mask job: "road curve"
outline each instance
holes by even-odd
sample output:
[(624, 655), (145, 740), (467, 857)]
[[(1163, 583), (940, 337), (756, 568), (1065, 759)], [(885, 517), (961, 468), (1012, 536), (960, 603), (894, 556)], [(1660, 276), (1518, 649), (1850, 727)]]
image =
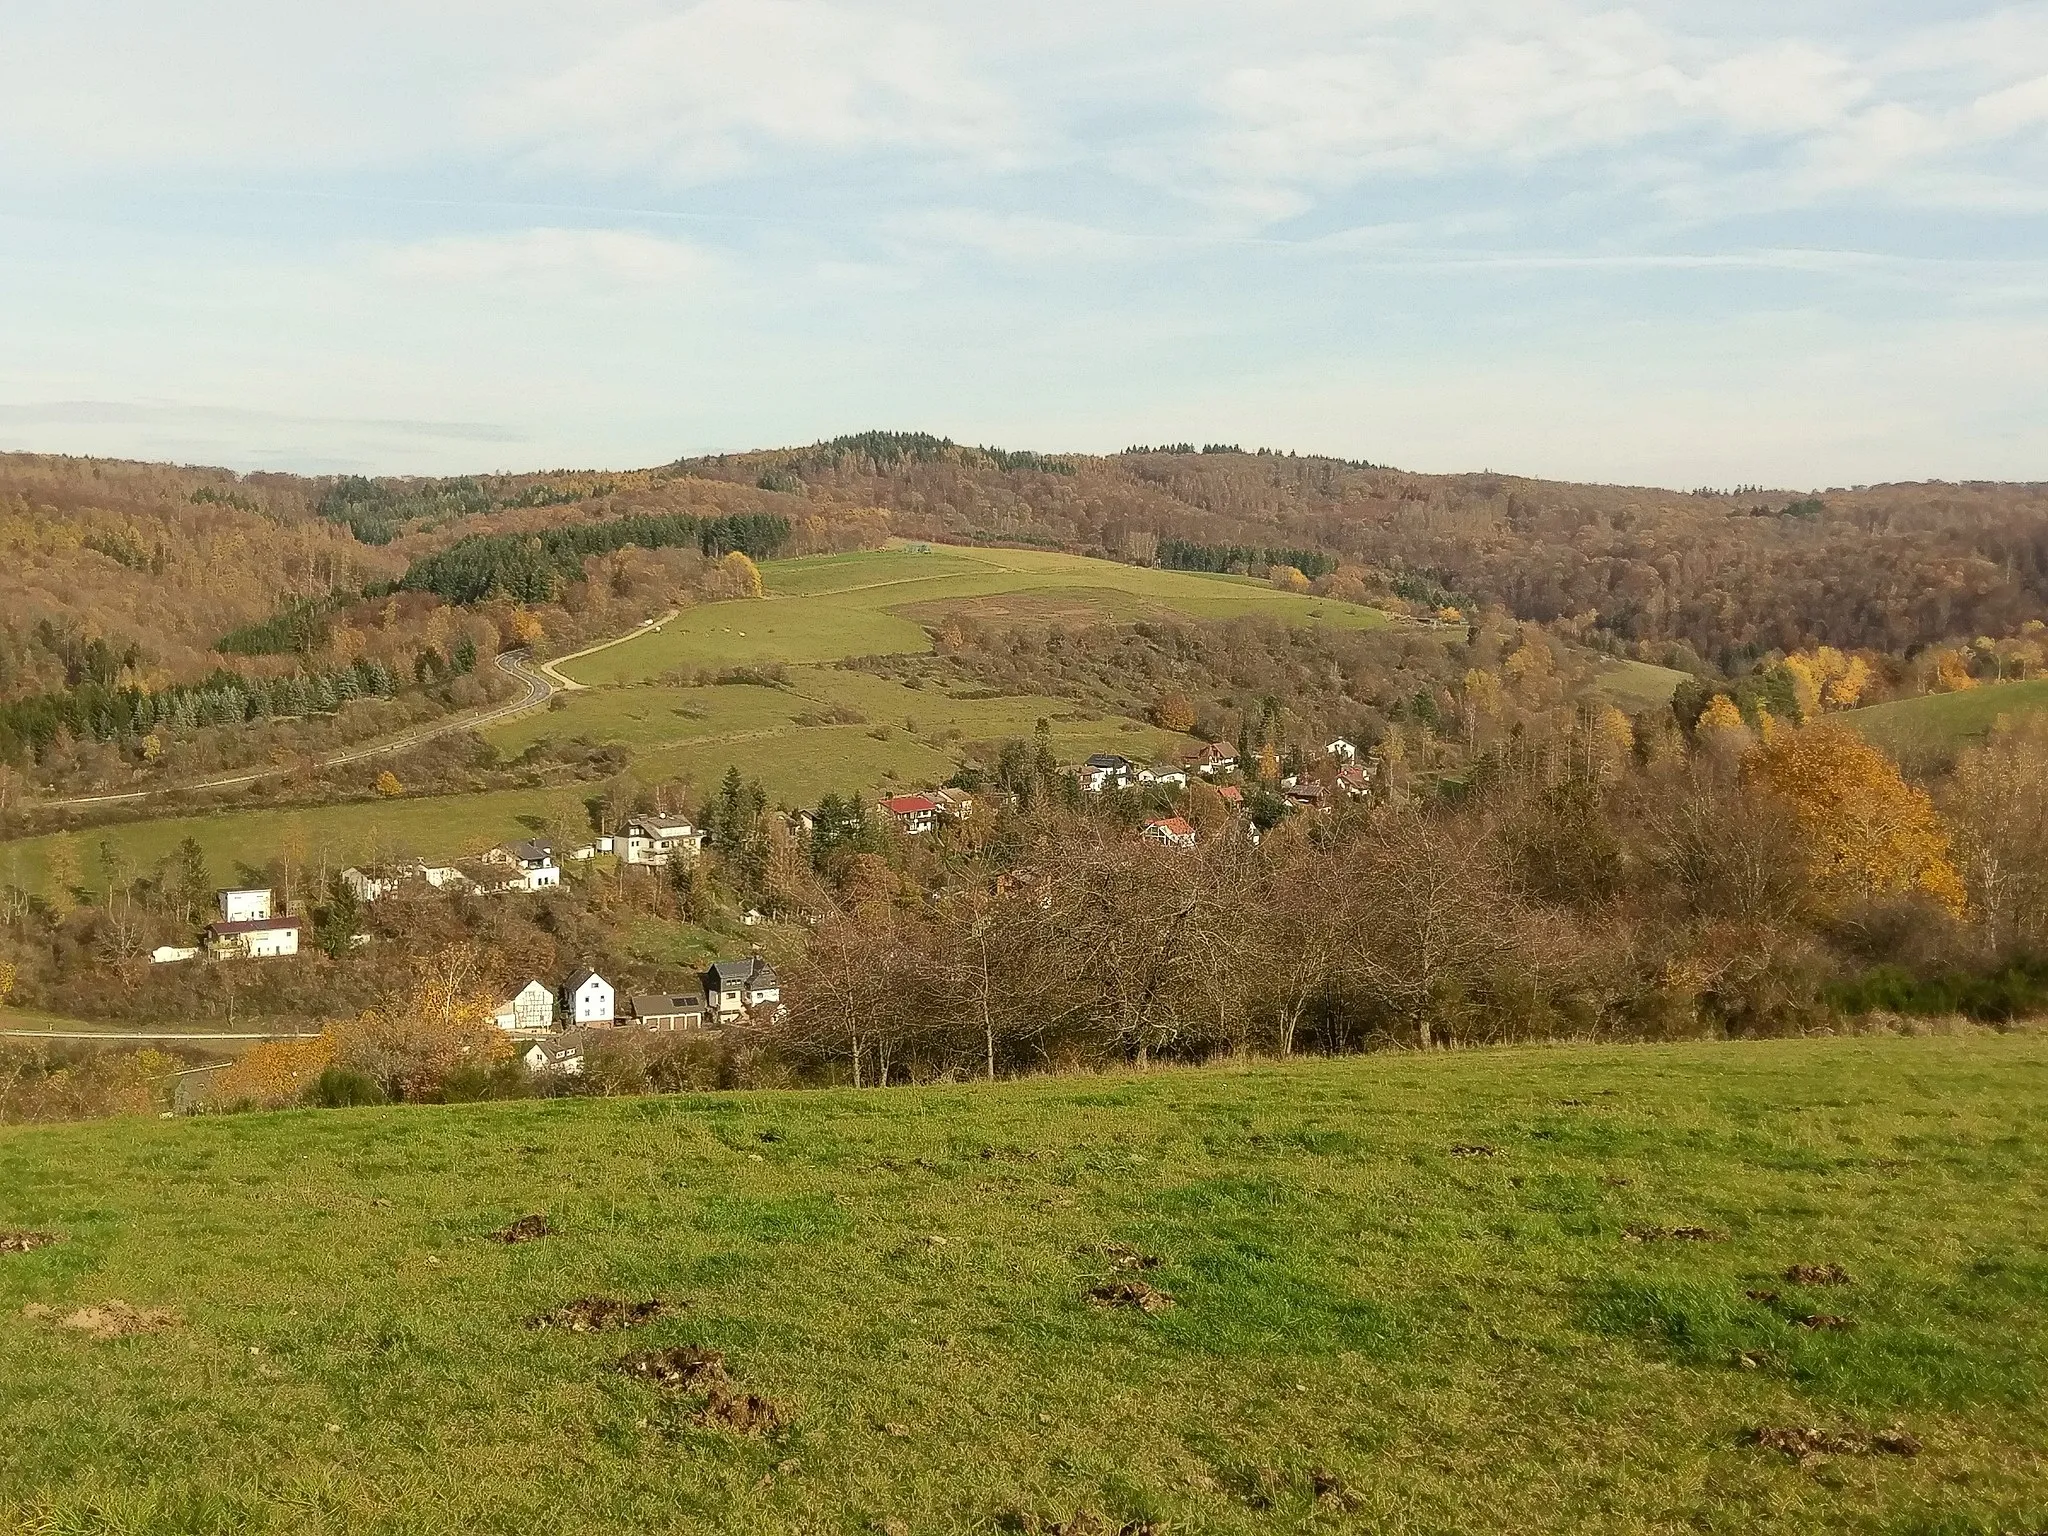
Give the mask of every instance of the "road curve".
[[(526, 694), (514, 701), (431, 723), (367, 745), (353, 747), (314, 758), (314, 766), (323, 769), (408, 749), (448, 734), (482, 727), (545, 705), (562, 688), (538, 667), (529, 665), (530, 653), (521, 650), (498, 654), (493, 660), (498, 669), (525, 684)], [(153, 787), (139, 790), (33, 802), (41, 808), (74, 808), (138, 801), (174, 793), (234, 787), (293, 770), (293, 765), (267, 767), (201, 781)]]

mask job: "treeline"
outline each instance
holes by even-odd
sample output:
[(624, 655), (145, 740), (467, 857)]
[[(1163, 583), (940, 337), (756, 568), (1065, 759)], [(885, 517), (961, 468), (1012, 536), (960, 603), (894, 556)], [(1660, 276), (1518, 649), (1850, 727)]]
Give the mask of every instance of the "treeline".
[(1240, 573), (1261, 575), (1274, 566), (1293, 567), (1311, 578), (1332, 574), (1339, 563), (1334, 555), (1311, 549), (1202, 544), (1174, 538), (1163, 538), (1158, 541), (1157, 564), (1163, 568), (1213, 573)]
[(739, 551), (757, 560), (775, 555), (788, 541), (792, 526), (787, 518), (773, 513), (745, 513), (712, 518), (683, 514), (640, 514), (535, 533), (472, 535), (441, 551), (415, 560), (398, 583), (401, 589), (430, 592), (452, 603), (471, 604), (499, 594), (527, 604), (554, 601), (566, 585), (581, 579), (585, 558), (630, 547), (652, 549), (697, 546), (708, 559)]
[(1187, 810), (1206, 830), (1193, 851), (1145, 844), (1115, 798), (1046, 798), (1034, 810), (837, 861), (832, 879), (770, 888), (765, 911), (802, 914), (809, 952), (783, 970), (787, 1018), (759, 1021), (750, 1043), (811, 1077), (871, 1085), (1224, 1056), (1517, 1041), (1779, 1035), (1837, 1028), (1846, 1012), (1959, 1013), (1994, 1025), (2038, 1010), (2048, 995), (2048, 743), (2039, 727), (2003, 734), (1976, 752), (1936, 802), (1850, 732), (1821, 723), (1753, 738), (1738, 726), (1685, 743), (1666, 728), (1631, 745), (1579, 734), (1498, 752), (1457, 794), (1291, 817), (1256, 843), (1194, 787)]
[[(160, 726), (187, 729), (243, 723), (263, 718), (332, 713), (354, 698), (391, 697), (400, 686), (397, 677), (382, 663), (363, 658), (350, 666), (263, 681), (221, 671), (203, 682), (151, 691), (91, 681), (65, 691), (0, 704), (0, 761), (20, 766), (40, 759), (62, 732), (81, 739), (119, 742), (143, 737)], [(436, 680), (459, 666), (437, 655), (429, 663), (423, 651), (419, 667)]]

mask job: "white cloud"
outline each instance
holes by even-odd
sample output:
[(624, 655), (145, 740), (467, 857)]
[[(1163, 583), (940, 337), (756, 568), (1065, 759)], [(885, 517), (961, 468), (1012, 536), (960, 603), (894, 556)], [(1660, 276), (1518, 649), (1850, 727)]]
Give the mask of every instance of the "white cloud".
[(943, 31), (886, 12), (812, 0), (703, 0), (682, 12), (640, 24), (605, 41), (574, 65), (477, 116), (484, 129), (525, 145), (542, 164), (619, 172), (654, 170), (676, 181), (700, 181), (734, 174), (794, 150), (834, 156), (897, 148), (987, 161), (1015, 152), (1022, 130), (1001, 94), (977, 78), (965, 57)]

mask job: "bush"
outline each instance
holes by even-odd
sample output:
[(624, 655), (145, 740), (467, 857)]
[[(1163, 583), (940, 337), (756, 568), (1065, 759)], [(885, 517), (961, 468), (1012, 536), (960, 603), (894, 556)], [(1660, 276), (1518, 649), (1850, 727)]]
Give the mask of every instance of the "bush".
[(387, 1097), (381, 1085), (369, 1074), (350, 1067), (329, 1065), (307, 1091), (306, 1102), (313, 1107), (334, 1108), (373, 1106), (386, 1104)]

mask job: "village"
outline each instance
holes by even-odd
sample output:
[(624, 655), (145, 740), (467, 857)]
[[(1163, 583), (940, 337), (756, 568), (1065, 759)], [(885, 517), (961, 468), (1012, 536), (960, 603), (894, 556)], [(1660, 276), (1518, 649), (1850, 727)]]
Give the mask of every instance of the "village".
[[(770, 961), (754, 953), (709, 962), (685, 990), (638, 991), (583, 963), (554, 978), (531, 974), (501, 996), (490, 1021), (514, 1042), (514, 1054), (532, 1073), (577, 1077), (601, 1032), (631, 1030), (651, 1035), (714, 1038), (736, 1025), (773, 1023), (786, 1013), (780, 979)], [(502, 843), (474, 857), (440, 863), (418, 858), (340, 869), (335, 882), (360, 909), (412, 894), (491, 898), (556, 891), (570, 868), (665, 871), (696, 866), (712, 841), (710, 831), (675, 813), (635, 812), (604, 834), (568, 847), (539, 836)], [(1240, 835), (1257, 842), (1261, 829), (1247, 812), (1247, 790), (1277, 797), (1286, 812), (1318, 813), (1368, 795), (1373, 773), (1352, 743), (1340, 738), (1327, 742), (1319, 771), (1244, 782), (1236, 753), (1222, 743), (1207, 743), (1178, 763), (1145, 764), (1105, 751), (1061, 771), (1072, 792), (1092, 798), (1134, 792), (1145, 809), (1135, 837), (1165, 849), (1193, 850), (1204, 836), (1187, 814), (1150, 814), (1161, 805), (1187, 805), (1190, 785), (1206, 785)], [(217, 915), (190, 944), (161, 944), (148, 958), (160, 966), (198, 960), (235, 964), (291, 959), (307, 945), (312, 917), (285, 908), (272, 887), (244, 886), (216, 890)], [(869, 806), (877, 822), (906, 837), (923, 838), (970, 820), (1004, 792), (947, 785), (879, 798)], [(775, 812), (792, 836), (807, 839), (819, 831), (817, 811)], [(372, 943), (372, 934), (350, 928), (339, 941), (351, 950)], [(749, 928), (764, 920), (751, 909), (739, 918)]]

